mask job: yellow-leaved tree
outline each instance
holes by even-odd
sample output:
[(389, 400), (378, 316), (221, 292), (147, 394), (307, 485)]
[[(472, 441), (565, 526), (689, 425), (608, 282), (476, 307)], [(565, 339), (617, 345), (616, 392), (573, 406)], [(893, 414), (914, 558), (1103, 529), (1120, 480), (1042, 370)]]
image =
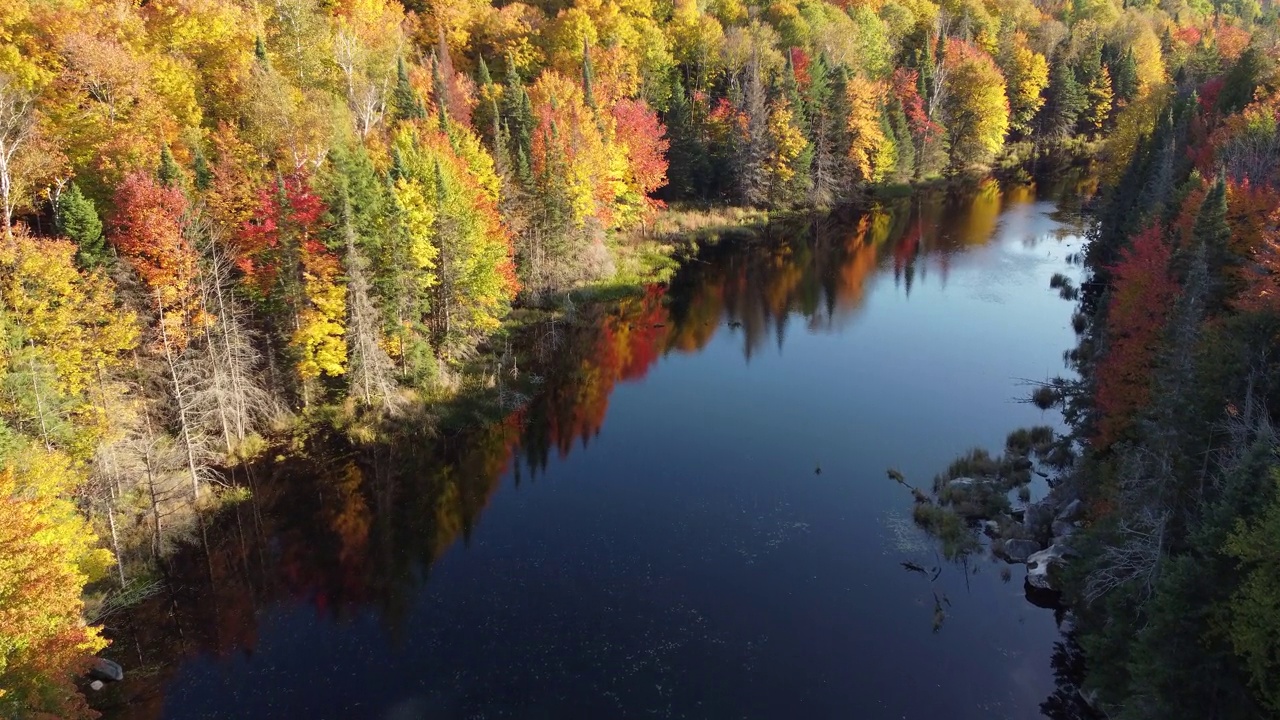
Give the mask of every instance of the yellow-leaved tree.
[(23, 717), (34, 711), (49, 717), (72, 719), (94, 717), (74, 685), (75, 676), (84, 670), (91, 655), (107, 645), (96, 628), (87, 626), (83, 618), (82, 587), (103, 575), (112, 562), (110, 553), (97, 547), (97, 536), (69, 499), (81, 480), (79, 470), (65, 454), (30, 445), (7, 453), (0, 464), (0, 717)]

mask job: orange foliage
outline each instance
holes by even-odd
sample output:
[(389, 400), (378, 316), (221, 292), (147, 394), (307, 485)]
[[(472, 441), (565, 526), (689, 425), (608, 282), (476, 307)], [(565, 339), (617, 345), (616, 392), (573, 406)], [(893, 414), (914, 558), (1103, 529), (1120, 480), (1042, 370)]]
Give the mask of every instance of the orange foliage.
[(191, 326), (201, 320), (197, 283), (197, 253), (184, 236), (185, 218), (188, 208), (186, 197), (179, 188), (162, 186), (148, 174), (133, 173), (117, 189), (115, 197), (116, 214), (112, 221), (110, 239), (120, 254), (130, 261), (165, 315), (165, 329), (169, 341), (180, 348), (185, 345)]
[(1214, 44), (1218, 51), (1219, 55), (1224, 62), (1235, 62), (1248, 46), (1251, 40), (1251, 33), (1241, 27), (1219, 23), (1214, 29)]

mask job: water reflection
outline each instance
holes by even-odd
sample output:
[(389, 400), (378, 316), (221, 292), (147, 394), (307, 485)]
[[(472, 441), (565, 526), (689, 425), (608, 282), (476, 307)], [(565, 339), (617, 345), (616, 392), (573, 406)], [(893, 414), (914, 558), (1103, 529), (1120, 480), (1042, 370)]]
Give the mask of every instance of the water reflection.
[[(537, 481), (555, 457), (563, 458), (600, 435), (613, 393), (620, 384), (642, 380), (664, 356), (700, 354), (720, 334), (730, 334), (748, 360), (765, 351), (782, 351), (790, 332), (838, 333), (862, 313), (874, 283), (892, 281), (906, 296), (931, 277), (946, 285), (956, 255), (990, 241), (1002, 220), (1038, 199), (1033, 185), (1002, 188), (992, 181), (962, 194), (925, 194), (881, 204), (860, 215), (797, 220), (770, 228), (770, 240), (746, 247), (713, 247), (681, 271), (669, 288), (655, 286), (614, 306), (580, 308), (573, 322), (534, 329), (525, 366), (546, 380), (534, 400), (495, 422), (440, 439), (357, 450), (335, 439), (316, 439), (302, 452), (261, 462), (236, 479), (250, 486), (253, 496), (204, 529), (204, 543), (181, 550), (164, 570), (168, 589), (110, 627), (112, 655), (130, 670), (129, 679), (103, 697), (109, 718), (205, 717), (234, 706), (235, 687), (224, 688), (228, 698), (189, 694), (180, 713), (166, 696), (177, 672), (200, 673), (217, 664), (245, 664), (254, 656), (264, 622), (374, 624), (392, 648), (402, 636), (415, 597), (440, 557), (457, 543), (466, 543), (505, 476), (517, 484)], [(935, 618), (951, 603), (940, 592), (936, 597)], [(300, 618), (297, 609), (306, 607), (312, 619)]]

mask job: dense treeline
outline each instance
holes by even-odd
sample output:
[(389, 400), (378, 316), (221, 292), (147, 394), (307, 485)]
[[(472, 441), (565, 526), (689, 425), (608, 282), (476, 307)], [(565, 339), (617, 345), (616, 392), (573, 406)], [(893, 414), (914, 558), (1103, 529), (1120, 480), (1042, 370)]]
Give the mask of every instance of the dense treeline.
[[(1104, 0), (1035, 5), (1025, 0), (831, 2), (522, 3), (359, 0), (159, 0), (147, 3), (17, 0), (0, 12), (0, 340), (0, 487), (0, 687), (0, 715), (19, 716), (39, 710), (70, 718), (86, 712), (71, 679), (102, 639), (82, 621), (85, 583), (135, 588), (197, 508), (230, 492), (223, 474), (299, 411), (344, 405), (348, 413), (405, 414), (458, 388), (464, 367), (518, 299), (541, 300), (613, 274), (618, 232), (642, 226), (664, 199), (716, 200), (774, 207), (836, 204), (867, 184), (904, 182), (991, 165), (1005, 152), (1109, 132), (1118, 164), (1151, 128), (1173, 71), (1185, 87), (1240, 59), (1265, 66), (1266, 45), (1245, 51), (1260, 8), (1251, 2), (1130, 5)], [(1219, 94), (1220, 102), (1249, 102), (1237, 81)]]
[(1087, 255), (1092, 275), (1081, 302), (1091, 320), (1073, 357), (1083, 380), (1062, 387), (1062, 400), (1085, 452), (1064, 486), (1087, 500), (1089, 514), (1078, 560), (1068, 568), (1068, 591), (1078, 612), (1077, 632), (1087, 665), (1085, 692), (1112, 718), (1259, 718), (1280, 715), (1280, 467), (1280, 441), (1272, 421), (1280, 407), (1280, 295), (1276, 294), (1280, 273), (1280, 135), (1276, 135), (1280, 90), (1274, 43), (1268, 30), (1237, 53), (1200, 49), (1182, 64), (1166, 97), (1125, 140), (1137, 148), (1128, 164), (1118, 164)]

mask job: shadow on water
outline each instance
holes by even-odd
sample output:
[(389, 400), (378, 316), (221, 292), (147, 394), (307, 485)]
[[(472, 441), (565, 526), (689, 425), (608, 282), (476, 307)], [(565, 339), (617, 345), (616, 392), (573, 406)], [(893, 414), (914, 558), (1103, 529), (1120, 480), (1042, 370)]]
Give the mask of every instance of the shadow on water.
[[(243, 663), (255, 653), (266, 616), (281, 607), (302, 608), (333, 622), (373, 623), (393, 647), (408, 621), (414, 597), (429, 581), (434, 565), (453, 546), (467, 543), (505, 477), (517, 485), (537, 482), (555, 456), (563, 458), (600, 436), (616, 386), (643, 379), (664, 356), (700, 354), (716, 337), (727, 333), (746, 359), (774, 345), (781, 347), (791, 332), (835, 333), (861, 314), (872, 283), (890, 280), (908, 294), (921, 279), (937, 275), (945, 284), (955, 254), (990, 241), (1005, 210), (1038, 199), (1034, 186), (999, 187), (991, 181), (958, 194), (923, 194), (874, 206), (864, 213), (789, 219), (769, 227), (770, 242), (707, 248), (681, 270), (667, 288), (658, 286), (612, 305), (579, 308), (573, 322), (529, 328), (521, 341), (522, 369), (541, 380), (533, 399), (493, 422), (441, 438), (357, 448), (336, 437), (313, 437), (300, 449), (263, 459), (243, 473), (251, 497), (219, 515), (208, 529), (207, 546), (183, 546), (164, 567), (166, 590), (110, 622), (111, 656), (127, 668), (128, 678), (95, 698), (108, 718), (157, 718), (172, 715), (171, 685), (188, 663)], [(952, 600), (939, 577), (946, 562), (940, 558), (902, 566), (933, 587), (935, 631), (942, 625)], [(237, 688), (228, 687), (225, 696), (196, 698), (184, 716), (211, 717), (234, 712)], [(1063, 187), (1039, 190), (1039, 198), (1087, 194), (1085, 181), (1067, 178)], [(1065, 644), (1054, 666), (1069, 669), (1071, 653)], [(1045, 708), (1065, 703), (1054, 694)], [(1064, 215), (1079, 212), (1062, 204)]]

